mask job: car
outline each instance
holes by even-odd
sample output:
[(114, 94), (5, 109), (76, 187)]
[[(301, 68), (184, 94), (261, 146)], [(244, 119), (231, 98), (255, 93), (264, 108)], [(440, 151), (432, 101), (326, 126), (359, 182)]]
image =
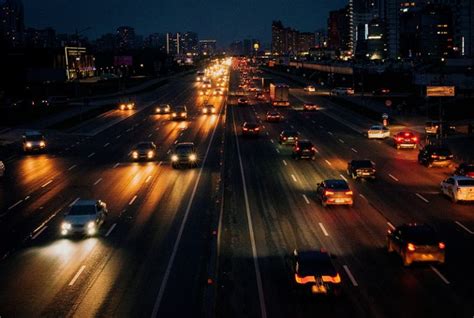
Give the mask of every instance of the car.
[(242, 136), (258, 136), (260, 132), (260, 126), (258, 123), (254, 122), (244, 122), (242, 125)]
[(311, 92), (315, 92), (316, 90), (316, 88), (314, 86), (310, 85), (306, 86), (306, 88), (305, 86), (304, 91)]
[(301, 159), (310, 159), (315, 160), (316, 156), (316, 148), (312, 142), (308, 140), (297, 140), (295, 144), (292, 151), (292, 158), (296, 160)]
[(247, 106), (249, 105), (249, 101), (248, 99), (244, 97), (240, 97), (239, 99), (238, 97), (238, 106)]
[(303, 108), (304, 111), (315, 111), (319, 109), (319, 105), (315, 104), (316, 103), (312, 103), (306, 102), (308, 103), (304, 103)]
[(295, 249), (292, 256), (292, 269), (294, 277), (294, 281), (296, 285), (309, 293), (317, 295), (329, 295), (338, 296), (341, 292), (341, 275), (339, 274), (332, 261), (332, 256), (327, 252), (323, 250), (319, 251), (299, 251)]
[(451, 176), (442, 181), (440, 185), (441, 193), (451, 198), (451, 200), (455, 203), (459, 201), (474, 201), (474, 178), (463, 176)]
[(299, 133), (295, 130), (284, 130), (280, 133), (279, 138), (279, 144), (283, 145), (287, 144), (292, 145), (294, 145), (299, 138)]
[(177, 168), (182, 166), (197, 167), (198, 163), (198, 157), (196, 148), (193, 142), (182, 142), (177, 144), (171, 154), (171, 162), (173, 168)]
[(426, 224), (408, 223), (399, 226), (393, 229), (388, 229), (387, 240), (387, 249), (389, 253), (394, 252), (401, 256), (402, 260), (404, 266), (408, 266), (415, 262), (437, 262), (441, 264), (445, 264), (445, 253), (446, 245), (439, 237), (438, 233), (430, 226)]
[(456, 132), (456, 126), (452, 124), (447, 122), (433, 121), (427, 121), (425, 124), (425, 133), (428, 135), (437, 135), (441, 132), (444, 135), (455, 134)]
[(428, 167), (437, 166), (445, 167), (453, 165), (454, 157), (450, 150), (447, 146), (441, 145), (426, 145), (424, 148), (420, 149), (418, 156), (418, 162)]
[(266, 116), (266, 121), (269, 122), (280, 122), (282, 120), (282, 116), (279, 112), (275, 111), (267, 111)]
[(209, 104), (208, 105), (204, 105), (201, 110), (202, 114), (215, 114), (216, 112), (216, 110), (214, 106)]
[(265, 98), (265, 96), (263, 92), (256, 92), (255, 97), (256, 99), (260, 100), (264, 100)]
[(44, 136), (41, 132), (35, 131), (28, 131), (23, 134), (22, 139), (22, 147), (24, 152), (41, 151), (45, 150), (46, 148), (46, 140)]
[(87, 200), (81, 199), (70, 206), (69, 210), (65, 213), (64, 218), (61, 224), (61, 235), (65, 236), (73, 234), (82, 234), (90, 236), (96, 235), (104, 222), (108, 214), (107, 206), (106, 203), (100, 200)]
[(134, 147), (131, 152), (131, 158), (134, 160), (152, 160), (156, 158), (157, 152), (157, 148), (155, 144), (153, 142), (149, 141), (144, 141), (146, 142), (141, 142), (134, 146)]
[(317, 184), (316, 196), (318, 197), (323, 207), (325, 207), (328, 205), (346, 205), (353, 206), (353, 192), (346, 181), (341, 179), (328, 179)]
[(377, 96), (386, 95), (390, 94), (390, 89), (388, 88), (379, 88), (372, 91), (373, 96), (374, 95)]
[(349, 95), (353, 95), (354, 93), (354, 89), (347, 87), (338, 87), (334, 88), (330, 91), (330, 95), (333, 96)]
[(185, 106), (178, 106), (176, 107), (175, 107), (171, 115), (172, 119), (175, 120), (186, 120), (187, 118), (187, 107)]
[(217, 88), (213, 91), (213, 95), (216, 96), (222, 96), (224, 92), (223, 91), (221, 88)]
[(5, 173), (6, 169), (4, 164), (1, 160), (0, 163), (0, 177), (3, 177)]
[(124, 102), (120, 102), (118, 108), (123, 111), (126, 110), (134, 110), (136, 107), (135, 102), (131, 101), (122, 101)]
[(201, 88), (205, 89), (208, 88), (210, 89), (212, 86), (212, 84), (210, 80), (204, 80), (202, 83)]
[(473, 163), (469, 163), (463, 162), (465, 163), (461, 163), (456, 169), (454, 173), (454, 175), (465, 176), (474, 178), (474, 165)]
[(375, 163), (370, 160), (366, 159), (362, 159), (364, 160), (351, 160), (348, 164), (347, 171), (348, 175), (352, 177), (353, 179), (362, 178), (370, 178), (375, 179), (376, 170), (375, 165)]
[(401, 131), (394, 135), (394, 145), (396, 149), (405, 148), (409, 148), (416, 149), (418, 145), (418, 137), (415, 136), (412, 132), (406, 131)]
[(390, 137), (390, 132), (389, 128), (382, 125), (374, 125), (369, 128), (367, 135), (369, 139), (384, 139)]
[(158, 114), (169, 114), (171, 111), (171, 106), (168, 104), (164, 104), (157, 106), (155, 109), (155, 113)]
[(257, 87), (253, 85), (249, 86), (248, 90), (251, 92), (256, 92), (257, 91)]

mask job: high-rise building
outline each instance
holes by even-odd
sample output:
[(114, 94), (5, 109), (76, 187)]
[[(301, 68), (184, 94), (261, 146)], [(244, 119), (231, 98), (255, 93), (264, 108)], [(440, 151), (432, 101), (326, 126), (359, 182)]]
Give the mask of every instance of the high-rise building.
[(0, 40), (5, 42), (8, 46), (14, 47), (18, 47), (23, 45), (23, 40), (25, 28), (24, 21), (24, 9), (23, 4), (21, 0), (0, 0)]
[(99, 52), (108, 51), (113, 50), (117, 48), (117, 38), (115, 34), (112, 33), (108, 33), (101, 36), (95, 40), (95, 46)]
[(230, 53), (234, 55), (243, 55), (243, 41), (235, 41), (230, 44), (229, 49)]
[(184, 33), (183, 33), (181, 37), (181, 44), (183, 53), (187, 54), (188, 53), (192, 54), (197, 53), (199, 41), (198, 40), (198, 34), (194, 32), (189, 31)]
[(182, 53), (181, 33), (180, 35), (179, 31), (178, 33), (166, 33), (166, 53), (169, 55), (178, 55)]
[(272, 21), (272, 53), (279, 55), (287, 55), (285, 54), (296, 55), (302, 52), (308, 52), (310, 48), (315, 46), (315, 34), (307, 32), (302, 33), (295, 29), (288, 27), (284, 27), (281, 21)]
[(284, 54), (287, 52), (286, 31), (281, 21), (273, 21), (272, 24), (272, 49), (271, 49), (273, 54), (280, 54), (278, 55)]
[(162, 51), (166, 51), (166, 36), (165, 34), (157, 33), (152, 33), (145, 38), (144, 42), (144, 46), (148, 48), (158, 49)]
[(310, 48), (314, 48), (316, 42), (315, 37), (315, 33), (311, 32), (301, 32), (299, 33), (298, 44), (298, 52), (309, 52)]
[(58, 46), (58, 43), (55, 30), (51, 28), (42, 29), (28, 28), (25, 32), (25, 43), (26, 47), (31, 48), (53, 48)]
[(199, 43), (199, 50), (202, 55), (206, 55), (209, 56), (215, 54), (217, 51), (217, 41), (215, 40), (200, 40)]
[(367, 0), (349, 0), (349, 7), (350, 29), (351, 40), (350, 49), (354, 55), (361, 53), (356, 51), (363, 49), (364, 51), (367, 45), (366, 41), (368, 36), (368, 25), (371, 20), (380, 16), (380, 8), (384, 2), (383, 1)]
[(347, 5), (345, 8), (329, 12), (328, 25), (328, 32), (327, 47), (334, 50), (338, 50), (342, 52), (350, 51), (352, 47), (351, 37), (350, 30), (350, 23), (349, 8)]
[(135, 48), (136, 35), (135, 32), (134, 28), (133, 28), (129, 26), (119, 26), (116, 31), (117, 41), (118, 47), (121, 49), (131, 49)]
[(372, 60), (377, 60), (384, 59), (386, 55), (385, 31), (383, 19), (376, 18), (369, 22), (368, 27), (367, 47), (366, 52), (366, 57)]

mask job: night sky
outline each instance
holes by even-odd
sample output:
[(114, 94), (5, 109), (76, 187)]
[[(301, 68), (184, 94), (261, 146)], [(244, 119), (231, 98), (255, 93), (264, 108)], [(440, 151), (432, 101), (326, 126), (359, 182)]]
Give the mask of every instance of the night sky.
[(196, 31), (201, 39), (210, 38), (217, 39), (220, 45), (226, 45), (235, 40), (240, 40), (244, 38), (254, 38), (259, 39), (264, 43), (270, 43), (271, 31), (271, 20), (280, 19), (286, 25), (294, 27), (301, 31), (314, 31), (320, 28), (325, 28), (327, 24), (328, 11), (343, 7), (349, 0), (220, 0), (177, 0), (171, 1), (151, 0), (23, 0), (25, 8), (25, 22), (27, 26), (41, 28), (50, 26), (54, 28), (60, 33), (73, 33), (75, 29), (82, 30), (90, 26), (93, 30), (83, 33), (93, 39), (105, 33), (112, 32), (120, 25), (129, 25), (135, 28), (138, 34), (145, 35), (156, 32)]

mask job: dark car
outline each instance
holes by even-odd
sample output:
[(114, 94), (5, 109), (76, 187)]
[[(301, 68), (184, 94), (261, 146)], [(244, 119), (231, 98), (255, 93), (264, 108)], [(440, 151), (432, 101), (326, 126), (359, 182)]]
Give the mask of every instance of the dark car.
[(242, 125), (242, 136), (258, 136), (260, 132), (260, 126), (258, 123), (250, 122), (244, 122)]
[(158, 114), (169, 114), (171, 111), (171, 106), (168, 104), (160, 104), (162, 105), (158, 105), (155, 109), (155, 113)]
[(456, 169), (454, 173), (456, 175), (471, 177), (474, 177), (474, 163), (461, 163)]
[(198, 162), (198, 158), (196, 148), (193, 142), (183, 142), (177, 144), (174, 149), (171, 155), (172, 168), (177, 168), (183, 166), (197, 167)]
[(249, 100), (247, 98), (243, 97), (239, 98), (238, 99), (238, 106), (248, 106), (249, 104)]
[(299, 133), (295, 130), (285, 130), (281, 132), (279, 138), (279, 143), (282, 144), (289, 144), (294, 145), (299, 138)]
[(264, 93), (260, 92), (258, 92), (255, 94), (255, 98), (259, 100), (264, 100), (265, 98), (265, 97)]
[(427, 121), (425, 124), (425, 133), (428, 135), (437, 135), (441, 133), (444, 135), (447, 135), (456, 133), (456, 126), (448, 122), (432, 121)]
[(152, 142), (140, 142), (133, 148), (131, 152), (131, 156), (133, 160), (152, 160), (156, 158), (157, 153), (156, 149), (157, 149), (156, 145)]
[(375, 163), (370, 160), (353, 160), (348, 163), (347, 172), (353, 179), (362, 178), (370, 178), (375, 179), (376, 168), (375, 167)]
[(440, 166), (444, 167), (449, 166), (453, 164), (453, 155), (448, 147), (441, 145), (428, 145), (421, 149), (420, 150), (418, 156), (418, 162), (428, 167), (436, 166)]
[(177, 106), (179, 107), (175, 107), (171, 115), (173, 120), (186, 120), (187, 118), (187, 110), (186, 106)]
[(266, 121), (269, 122), (280, 122), (282, 120), (282, 116), (279, 112), (275, 111), (268, 111), (266, 114)]
[(445, 261), (445, 244), (439, 237), (437, 233), (433, 228), (426, 224), (421, 224), (412, 223), (402, 225), (393, 229), (388, 229), (387, 242), (387, 248), (388, 252), (395, 252), (401, 256), (404, 266), (408, 266), (415, 262), (437, 262), (443, 264)]
[(353, 192), (345, 180), (337, 179), (329, 179), (323, 181), (317, 185), (316, 195), (321, 202), (322, 206), (326, 207), (328, 205), (346, 205), (353, 206)]
[(319, 109), (319, 105), (318, 105), (314, 103), (304, 103), (303, 108), (304, 111), (315, 111)]
[(404, 148), (409, 148), (416, 149), (418, 145), (418, 137), (415, 136), (412, 132), (406, 131), (402, 131), (394, 135), (394, 144), (397, 149)]
[(40, 151), (44, 151), (46, 148), (46, 140), (44, 136), (41, 132), (35, 131), (28, 131), (23, 134), (22, 139), (22, 147), (24, 152)]
[(339, 295), (341, 291), (341, 277), (332, 262), (331, 256), (326, 251), (300, 251), (294, 250), (293, 255), (292, 263), (294, 279), (296, 284), (311, 294), (322, 295)]
[(216, 112), (216, 108), (212, 105), (209, 104), (202, 107), (202, 114), (215, 114)]
[(316, 149), (314, 145), (311, 141), (307, 140), (298, 140), (295, 144), (293, 148), (292, 157), (295, 159), (301, 159), (305, 158), (315, 160), (316, 153)]
[(384, 95), (388, 95), (390, 93), (390, 89), (388, 88), (379, 88), (372, 91), (373, 96), (374, 95), (379, 96)]

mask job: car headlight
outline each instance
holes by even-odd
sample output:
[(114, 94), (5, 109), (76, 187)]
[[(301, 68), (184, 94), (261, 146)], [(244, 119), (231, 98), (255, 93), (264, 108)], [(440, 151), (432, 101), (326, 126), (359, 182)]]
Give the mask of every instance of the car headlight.
[(161, 112), (161, 109), (160, 108), (156, 108), (156, 112)]
[(203, 109), (202, 111), (204, 114), (207, 113), (207, 109)]
[(174, 162), (178, 161), (178, 156), (176, 155), (172, 155), (171, 158), (172, 161)]
[(45, 147), (45, 142), (43, 141), (40, 142), (40, 147)]
[(133, 151), (132, 154), (133, 158), (138, 158), (138, 152), (137, 151)]
[(127, 105), (128, 109), (133, 109), (133, 104), (129, 104)]
[(94, 221), (91, 221), (87, 223), (87, 229), (95, 229), (96, 225)]
[(183, 112), (182, 111), (181, 116), (186, 116), (186, 114), (187, 113)]
[(32, 147), (32, 143), (31, 142), (27, 142), (26, 145), (26, 147), (31, 148)]
[(148, 155), (148, 158), (152, 158), (154, 155), (154, 151), (149, 151), (147, 155)]
[(191, 154), (189, 157), (189, 160), (192, 161), (196, 161), (197, 157), (195, 154)]
[(66, 231), (71, 229), (72, 227), (71, 223), (67, 222), (63, 222), (61, 225), (62, 230), (66, 230)]
[(124, 110), (126, 106), (123, 104), (121, 104), (120, 107), (121, 110)]
[(174, 113), (173, 112), (172, 117), (176, 117), (177, 115), (178, 114)]

